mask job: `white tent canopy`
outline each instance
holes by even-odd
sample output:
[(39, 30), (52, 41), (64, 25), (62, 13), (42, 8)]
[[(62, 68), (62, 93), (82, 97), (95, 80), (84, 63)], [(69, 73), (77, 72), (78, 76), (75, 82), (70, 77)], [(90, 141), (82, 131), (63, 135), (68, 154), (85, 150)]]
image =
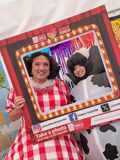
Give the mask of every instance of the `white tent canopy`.
[(101, 5), (105, 5), (107, 9), (107, 11), (116, 10), (114, 9), (120, 8), (120, 4), (119, 1), (109, 0), (99, 0), (101, 1), (93, 0), (86, 0), (82, 1), (78, 0), (1, 0), (0, 3), (0, 39), (2, 39), (27, 31), (43, 26), (68, 17), (72, 16)]

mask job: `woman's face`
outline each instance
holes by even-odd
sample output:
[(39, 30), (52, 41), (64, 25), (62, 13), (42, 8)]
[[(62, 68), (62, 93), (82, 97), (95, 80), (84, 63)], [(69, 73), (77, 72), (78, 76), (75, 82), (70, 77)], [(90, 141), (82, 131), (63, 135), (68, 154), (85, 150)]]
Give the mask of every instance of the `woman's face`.
[(33, 60), (32, 67), (32, 72), (33, 80), (40, 83), (41, 82), (42, 83), (46, 81), (47, 80), (50, 73), (50, 64), (48, 59), (46, 59), (48, 58), (42, 55), (41, 55), (37, 57), (36, 56)]
[(79, 65), (75, 65), (74, 70), (73, 72), (76, 77), (81, 78), (86, 74), (86, 70), (84, 66)]

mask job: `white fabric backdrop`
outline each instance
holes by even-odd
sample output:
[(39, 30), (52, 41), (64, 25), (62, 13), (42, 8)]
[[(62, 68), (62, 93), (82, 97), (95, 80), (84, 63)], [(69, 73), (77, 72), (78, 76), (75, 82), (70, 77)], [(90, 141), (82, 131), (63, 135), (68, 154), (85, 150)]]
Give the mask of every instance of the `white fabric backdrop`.
[(101, 1), (95, 0), (0, 0), (0, 39), (2, 39), (27, 31), (40, 27), (44, 25), (49, 24), (62, 19), (78, 14), (85, 11), (104, 4), (106, 7), (108, 12), (115, 9), (120, 8), (120, 2), (116, 0), (99, 0)]

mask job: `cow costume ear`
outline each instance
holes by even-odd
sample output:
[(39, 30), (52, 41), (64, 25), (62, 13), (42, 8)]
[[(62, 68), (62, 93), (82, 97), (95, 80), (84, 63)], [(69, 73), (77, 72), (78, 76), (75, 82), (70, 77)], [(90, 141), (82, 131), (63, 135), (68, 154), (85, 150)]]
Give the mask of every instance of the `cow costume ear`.
[(88, 60), (88, 62), (92, 64), (92, 69), (91, 74), (92, 74), (94, 75), (91, 80), (92, 81), (94, 85), (96, 85), (100, 87), (102, 86), (106, 87), (110, 87), (110, 83), (109, 82), (106, 74), (104, 65), (102, 61), (102, 60), (98, 47), (94, 45), (94, 46), (91, 47), (89, 51), (89, 55), (90, 53)]
[(96, 74), (104, 72), (105, 70), (102, 60), (98, 47), (94, 45), (95, 46), (92, 46), (89, 50), (89, 54), (88, 61), (90, 64), (91, 62), (93, 66), (92, 69), (92, 74)]

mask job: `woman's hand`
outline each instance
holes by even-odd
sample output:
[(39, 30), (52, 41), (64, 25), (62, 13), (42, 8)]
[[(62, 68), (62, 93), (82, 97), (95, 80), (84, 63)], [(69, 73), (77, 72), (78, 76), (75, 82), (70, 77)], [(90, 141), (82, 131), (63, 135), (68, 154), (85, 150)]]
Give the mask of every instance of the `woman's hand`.
[(22, 108), (23, 108), (25, 103), (25, 99), (21, 96), (16, 96), (18, 97), (15, 97), (13, 108), (14, 108), (10, 113), (9, 111), (9, 116), (12, 121), (14, 121), (18, 119), (22, 116)]
[(14, 108), (19, 109), (21, 109), (23, 107), (25, 103), (25, 99), (21, 96), (17, 96), (16, 98), (15, 96), (14, 104)]

